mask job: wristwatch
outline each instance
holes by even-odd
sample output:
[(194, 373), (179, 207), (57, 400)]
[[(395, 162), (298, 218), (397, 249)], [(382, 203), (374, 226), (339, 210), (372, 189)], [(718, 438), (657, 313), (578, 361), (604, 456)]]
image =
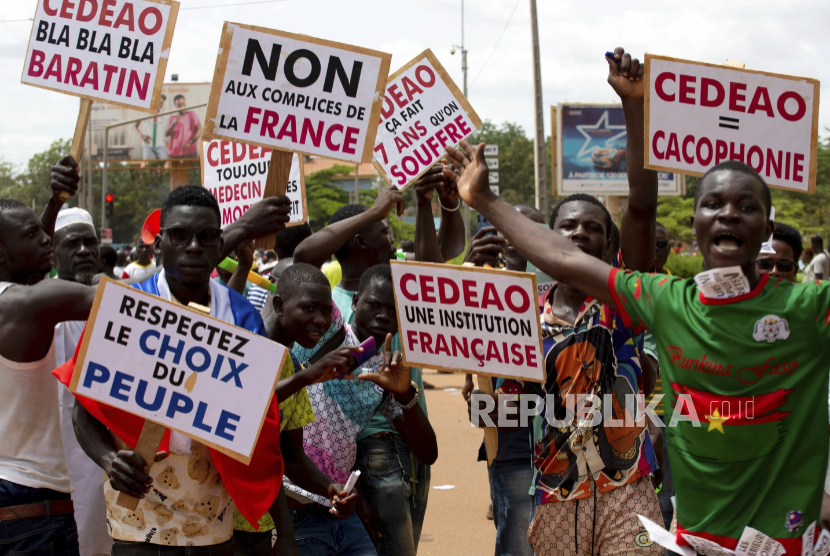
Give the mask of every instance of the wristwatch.
[(401, 408), (405, 411), (413, 408), (418, 402), (421, 395), (421, 390), (417, 384), (413, 380), (411, 383), (412, 388), (416, 391), (411, 401), (405, 405), (401, 405)]

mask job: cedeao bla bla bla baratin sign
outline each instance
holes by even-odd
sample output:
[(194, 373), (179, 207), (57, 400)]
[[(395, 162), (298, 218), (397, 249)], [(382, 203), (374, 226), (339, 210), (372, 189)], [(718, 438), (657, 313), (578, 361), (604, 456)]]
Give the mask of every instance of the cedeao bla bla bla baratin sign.
[(173, 0), (39, 0), (34, 20), (21, 80), (24, 83), (72, 95), (145, 111), (156, 111), (173, 35), (179, 4)]
[[(266, 179), (271, 158), (271, 150), (265, 148), (222, 140), (215, 140), (202, 142), (202, 183), (216, 198), (219, 203), (222, 229), (232, 224), (255, 203), (263, 199), (265, 193)], [(298, 154), (294, 154), (285, 194), (291, 202), (290, 220), (288, 226), (301, 224), (307, 220), (307, 208), (302, 163)]]
[(392, 55), (325, 40), (258, 27), (226, 22), (223, 28), (203, 138), (208, 139), (220, 138), (269, 148), (327, 157), (354, 162), (367, 162), (371, 160), (383, 92)]
[(537, 305), (535, 275), (527, 273), (428, 263), (391, 261), (397, 314), (404, 361), (407, 365), (542, 382), (545, 376), (541, 347), (541, 331)]
[(430, 168), (444, 155), (446, 146), (453, 146), (469, 136), (481, 126), (480, 119), (433, 53), (428, 49), (417, 56), (391, 76), (387, 84), (374, 150), (374, 166), (387, 182), (403, 190)]
[(755, 169), (769, 185), (804, 192), (814, 193), (816, 178), (818, 128), (819, 84), (817, 80), (689, 61), (647, 54), (645, 58), (646, 83), (645, 88), (646, 120), (645, 146), (647, 168), (702, 176), (710, 167), (727, 160), (740, 160)]
[(284, 347), (265, 338), (206, 315), (105, 278), (99, 286), (78, 357), (70, 388), (71, 392), (120, 409), (184, 434), (247, 464), (250, 459), (287, 353)]

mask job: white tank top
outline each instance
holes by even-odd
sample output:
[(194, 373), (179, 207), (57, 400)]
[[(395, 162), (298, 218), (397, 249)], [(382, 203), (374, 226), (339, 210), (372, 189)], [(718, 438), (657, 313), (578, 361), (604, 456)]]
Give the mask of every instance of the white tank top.
[[(55, 344), (54, 339), (47, 355), (39, 361), (23, 363), (10, 361), (0, 356), (0, 444), (0, 478), (21, 485), (33, 488), (46, 488), (65, 493), (72, 492), (61, 434), (58, 381), (51, 374), (56, 366)], [(0, 295), (14, 284), (0, 281)]]

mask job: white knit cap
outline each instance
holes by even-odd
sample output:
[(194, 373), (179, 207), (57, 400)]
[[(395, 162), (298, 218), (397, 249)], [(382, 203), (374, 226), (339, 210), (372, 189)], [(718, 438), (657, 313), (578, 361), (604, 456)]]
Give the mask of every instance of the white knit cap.
[(56, 231), (73, 224), (87, 224), (95, 228), (90, 213), (83, 209), (77, 208), (65, 208), (60, 211), (57, 218), (55, 228)]

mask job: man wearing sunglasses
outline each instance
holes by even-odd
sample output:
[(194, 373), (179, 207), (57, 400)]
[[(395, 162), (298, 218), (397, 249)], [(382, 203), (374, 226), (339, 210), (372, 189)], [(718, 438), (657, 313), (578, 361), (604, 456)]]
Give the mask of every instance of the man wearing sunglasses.
[[(74, 417), (78, 439), (86, 452), (108, 475), (104, 490), (113, 545), (112, 556), (137, 556), (157, 554), (160, 545), (177, 546), (183, 555), (187, 545), (195, 545), (194, 555), (228, 556), (232, 555), (233, 502), (225, 486), (246, 482), (261, 485), (263, 491), (273, 490), (274, 482), (281, 485), (281, 456), (279, 450), (279, 430), (261, 433), (260, 442), (268, 442), (266, 458), (274, 465), (264, 466), (262, 458), (245, 469), (245, 478), (224, 467), (221, 477), (206, 447), (174, 431), (170, 432), (169, 453), (160, 452), (154, 462), (147, 462), (120, 442), (115, 435), (78, 403)], [(209, 279), (225, 249), (217, 201), (206, 188), (189, 185), (173, 190), (162, 205), (159, 231), (152, 245), (156, 255), (162, 255), (163, 270), (134, 287), (163, 298), (207, 312), (212, 316), (258, 334), (265, 335), (264, 326), (257, 310), (241, 295)], [(278, 534), (276, 548), (280, 554), (297, 554), (293, 530), (281, 488), (270, 509)], [(136, 512), (124, 512), (113, 504), (118, 491), (144, 499)], [(239, 490), (228, 488), (237, 492), (235, 501), (240, 507), (249, 501)], [(267, 422), (278, 422), (276, 416), (269, 413)]]
[(656, 272), (662, 274), (666, 273), (671, 274), (664, 267), (668, 259), (672, 245), (669, 239), (668, 231), (662, 223), (656, 221), (655, 226), (656, 247), (654, 263)]

